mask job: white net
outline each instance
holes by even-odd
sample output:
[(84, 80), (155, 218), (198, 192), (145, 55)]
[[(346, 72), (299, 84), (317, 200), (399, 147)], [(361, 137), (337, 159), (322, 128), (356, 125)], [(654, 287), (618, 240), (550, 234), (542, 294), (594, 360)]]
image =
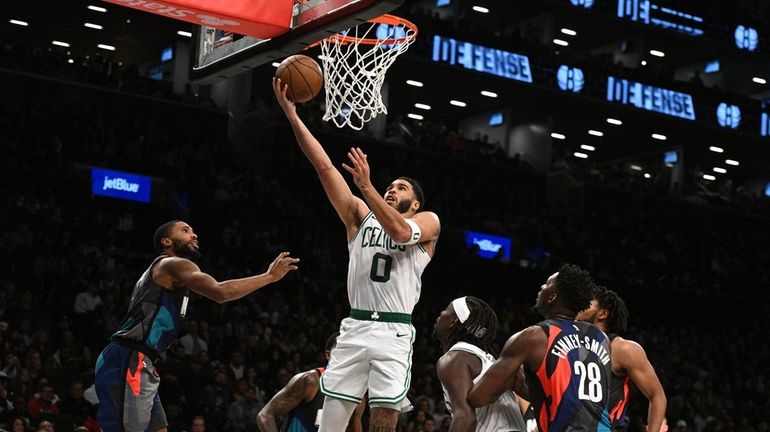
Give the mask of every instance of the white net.
[(388, 69), (399, 55), (405, 52), (416, 38), (417, 29), (410, 23), (397, 19), (392, 24), (383, 22), (367, 22), (321, 42), (326, 92), (326, 109), (323, 119), (327, 121), (332, 120), (337, 127), (341, 128), (347, 125), (356, 130), (362, 129), (366, 123), (380, 114), (387, 114), (387, 109), (383, 101), (381, 90)]

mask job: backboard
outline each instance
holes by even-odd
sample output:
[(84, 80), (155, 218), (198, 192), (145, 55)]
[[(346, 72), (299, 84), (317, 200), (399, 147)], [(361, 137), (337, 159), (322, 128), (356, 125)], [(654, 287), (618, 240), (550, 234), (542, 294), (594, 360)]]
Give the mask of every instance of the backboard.
[(331, 35), (392, 11), (403, 4), (405, 0), (295, 0), (291, 29), (274, 38), (264, 39), (240, 35), (210, 27), (202, 26), (196, 28), (193, 40), (192, 70), (190, 76), (192, 81), (201, 84), (207, 84), (236, 75), (252, 68), (274, 61), (279, 61), (286, 57), (300, 52), (310, 45)]

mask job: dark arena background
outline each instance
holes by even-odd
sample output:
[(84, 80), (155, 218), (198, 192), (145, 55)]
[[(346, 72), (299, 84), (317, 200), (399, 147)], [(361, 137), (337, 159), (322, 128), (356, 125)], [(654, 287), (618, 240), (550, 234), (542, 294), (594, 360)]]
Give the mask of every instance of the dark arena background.
[[(625, 299), (631, 314), (627, 336), (643, 345), (666, 390), (668, 427), (677, 431), (768, 431), (770, 419), (770, 340), (767, 333), (770, 250), (770, 1), (610, 0), (414, 0), (393, 11), (420, 27), (417, 41), (389, 70), (383, 91), (388, 111), (357, 132), (323, 122), (324, 93), (297, 109), (339, 168), (349, 147), (360, 146), (368, 153), (374, 185), (380, 192), (400, 174), (422, 181), (427, 208), (441, 216), (442, 232), (435, 257), (423, 275), (422, 297), (413, 314), (417, 331), (409, 396), (416, 409), (399, 420), (399, 432), (447, 432), (449, 420), (434, 366), (442, 351), (431, 332), (437, 315), (454, 297), (471, 294), (489, 301), (501, 319), (498, 347), (512, 334), (541, 318), (531, 311), (541, 283), (565, 261), (581, 265)], [(200, 267), (219, 280), (262, 273), (278, 252), (286, 250), (301, 258), (300, 269), (279, 282), (237, 301), (220, 305), (193, 293), (186, 328), (159, 364), (160, 392), (172, 432), (190, 430), (194, 416), (204, 416), (208, 431), (257, 431), (254, 415), (295, 373), (324, 365), (323, 344), (349, 313), (346, 288), (347, 256), (345, 231), (299, 147), (269, 85), (276, 66), (269, 62), (219, 82), (197, 82), (190, 72), (194, 28), (189, 24), (108, 3), (75, 0), (66, 2), (6, 2), (0, 29), (0, 188), (0, 427), (10, 431), (96, 431), (93, 381), (96, 358), (124, 317), (134, 283), (154, 257), (152, 230), (170, 219), (184, 219), (197, 230), (201, 247)], [(646, 397), (632, 389), (628, 431), (643, 431), (647, 412)]]

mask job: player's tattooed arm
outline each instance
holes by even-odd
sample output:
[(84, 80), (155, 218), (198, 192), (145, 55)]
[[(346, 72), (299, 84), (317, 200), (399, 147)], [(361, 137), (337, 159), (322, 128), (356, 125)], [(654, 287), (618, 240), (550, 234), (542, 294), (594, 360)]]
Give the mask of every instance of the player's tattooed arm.
[(278, 432), (278, 428), (276, 422), (276, 417), (281, 416), (285, 416), (302, 403), (308, 401), (312, 400), (318, 390), (318, 375), (316, 371), (309, 371), (295, 375), (284, 388), (279, 391), (263, 408), (258, 414), (257, 419), (257, 424), (261, 432)]

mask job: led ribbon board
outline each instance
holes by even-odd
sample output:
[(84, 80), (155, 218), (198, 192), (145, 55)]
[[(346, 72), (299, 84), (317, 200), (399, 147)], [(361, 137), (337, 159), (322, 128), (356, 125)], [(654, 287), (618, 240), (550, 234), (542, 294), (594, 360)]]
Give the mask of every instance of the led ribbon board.
[(92, 193), (96, 195), (120, 199), (149, 203), (151, 195), (151, 177), (93, 167), (91, 173)]
[(641, 23), (674, 30), (678, 32), (694, 36), (702, 36), (705, 32), (699, 27), (703, 22), (703, 18), (686, 12), (676, 10), (659, 4), (653, 3), (649, 0), (618, 0), (617, 17), (622, 18)]
[(532, 83), (532, 76), (528, 57), (523, 55), (461, 41), (436, 35), (433, 41), (432, 61), (441, 62), (492, 75), (525, 82)]
[(607, 101), (616, 102), (626, 105), (632, 105), (638, 108), (690, 120), (695, 120), (695, 115), (692, 96), (688, 94), (609, 76), (607, 87)]
[(510, 259), (511, 239), (506, 237), (497, 236), (485, 233), (470, 231), (466, 230), (464, 233), (466, 246), (470, 247), (475, 244), (479, 248), (478, 253), (481, 258), (491, 259), (495, 257), (500, 249), (503, 248), (503, 257), (506, 259)]

